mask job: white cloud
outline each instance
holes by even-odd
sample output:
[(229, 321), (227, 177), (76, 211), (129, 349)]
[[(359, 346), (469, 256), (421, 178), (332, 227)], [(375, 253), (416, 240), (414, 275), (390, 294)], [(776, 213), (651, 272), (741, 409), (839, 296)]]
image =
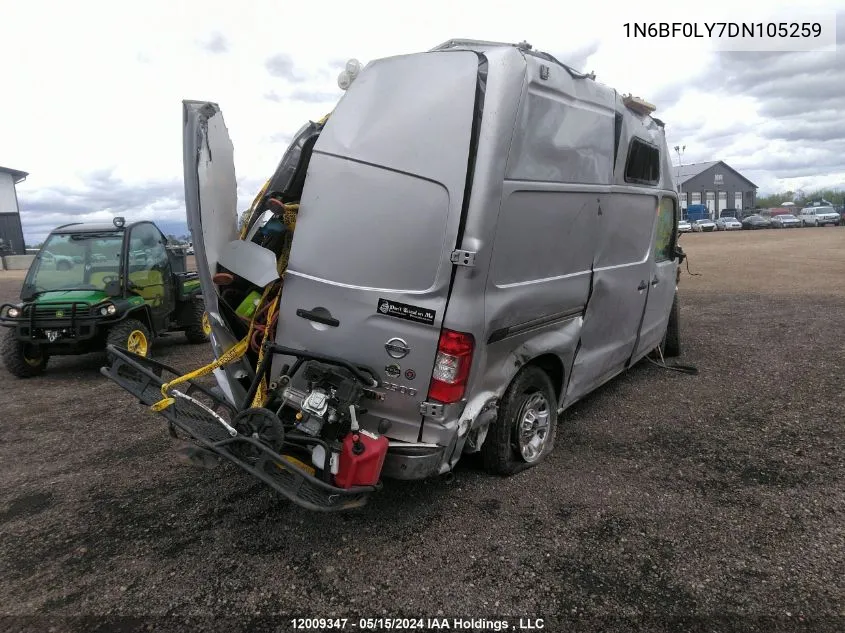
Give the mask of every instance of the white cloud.
[[(684, 161), (720, 159), (759, 168), (758, 185), (784, 188), (794, 181), (780, 160), (791, 159), (795, 168), (813, 169), (812, 161), (824, 154), (818, 173), (804, 176), (806, 186), (845, 185), (845, 158), (831, 162), (829, 153), (812, 151), (819, 139), (786, 139), (778, 121), (795, 106), (775, 99), (765, 86), (753, 89), (716, 82), (709, 74), (728, 58), (715, 55), (701, 42), (635, 42), (623, 35), (625, 21), (726, 21), (736, 15), (737, 3), (719, 0), (689, 7), (665, 0), (636, 5), (620, 1), (574, 5), (550, 1), (516, 5), (510, 2), (464, 1), (330, 3), (317, 14), (312, 4), (253, 0), (245, 4), (221, 0), (150, 1), (130, 4), (98, 0), (58, 3), (48, 0), (4, 4), (0, 33), (0, 55), (4, 61), (4, 97), (0, 103), (0, 163), (32, 174), (18, 189), (27, 209), (25, 230), (46, 226), (45, 192), (76, 191), (93, 214), (102, 211), (100, 199), (84, 197), (92, 173), (106, 171), (120, 184), (119, 190), (156, 191), (155, 183), (181, 183), (181, 99), (198, 99), (219, 102), (233, 140), (242, 207), (250, 202), (259, 184), (272, 173), (284, 149), (284, 142), (306, 121), (326, 115), (339, 94), (335, 81), (343, 61), (353, 56), (364, 62), (379, 57), (426, 50), (455, 36), (514, 42), (523, 40), (597, 74), (598, 81), (657, 102), (659, 117), (666, 122), (670, 144), (687, 143)], [(744, 3), (743, 15), (763, 19), (767, 12), (787, 10), (797, 19), (812, 8), (832, 13), (840, 1), (807, 0), (800, 11), (792, 1), (756, 0)], [(185, 217), (180, 203), (152, 198), (146, 204), (173, 220)], [(831, 75), (825, 87), (833, 91), (833, 113), (843, 117), (845, 86)], [(796, 77), (781, 76), (786, 91)], [(68, 210), (61, 220), (76, 219), (78, 212)], [(841, 128), (831, 127), (831, 133), (843, 140)], [(783, 73), (796, 72), (797, 67), (786, 64)], [(834, 54), (845, 69), (842, 52)]]

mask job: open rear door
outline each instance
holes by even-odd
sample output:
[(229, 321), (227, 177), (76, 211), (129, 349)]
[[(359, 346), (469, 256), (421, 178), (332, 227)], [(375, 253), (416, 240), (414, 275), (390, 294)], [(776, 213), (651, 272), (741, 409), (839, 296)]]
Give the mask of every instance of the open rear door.
[[(196, 101), (183, 101), (183, 154), (185, 197), (188, 227), (191, 233), (204, 302), (209, 315), (212, 329), (211, 342), (215, 356), (218, 357), (237, 342), (220, 313), (217, 292), (212, 280), (221, 253), (225, 245), (237, 238), (237, 185), (233, 156), (233, 147), (218, 104)], [(247, 392), (235, 378), (239, 372), (251, 378), (255, 370), (247, 363), (240, 360), (214, 372), (219, 386), (232, 404), (239, 404)]]

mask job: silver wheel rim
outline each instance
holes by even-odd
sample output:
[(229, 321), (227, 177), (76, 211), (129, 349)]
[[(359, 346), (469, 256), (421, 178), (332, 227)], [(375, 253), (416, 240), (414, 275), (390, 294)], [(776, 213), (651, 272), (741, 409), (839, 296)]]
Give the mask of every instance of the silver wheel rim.
[(517, 429), (518, 446), (523, 460), (529, 463), (534, 463), (542, 457), (550, 435), (550, 406), (544, 395), (538, 392), (531, 395), (523, 405), (518, 416)]

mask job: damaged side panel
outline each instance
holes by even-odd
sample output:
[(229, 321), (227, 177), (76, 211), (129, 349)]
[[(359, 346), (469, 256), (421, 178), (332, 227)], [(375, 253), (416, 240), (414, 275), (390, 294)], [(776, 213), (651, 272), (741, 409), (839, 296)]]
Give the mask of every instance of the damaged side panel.
[[(618, 141), (611, 192), (603, 202), (602, 221), (593, 264), (592, 292), (586, 308), (584, 325), (564, 404), (568, 406), (623, 370), (634, 355), (649, 294), (654, 284), (652, 245), (659, 201), (659, 191), (672, 191), (671, 168), (667, 155), (663, 130), (649, 118), (630, 112), (617, 94), (616, 103), (617, 116), (613, 132)], [(651, 182), (636, 182), (628, 178), (627, 171), (632, 144), (635, 139), (659, 149), (662, 156), (658, 180)]]

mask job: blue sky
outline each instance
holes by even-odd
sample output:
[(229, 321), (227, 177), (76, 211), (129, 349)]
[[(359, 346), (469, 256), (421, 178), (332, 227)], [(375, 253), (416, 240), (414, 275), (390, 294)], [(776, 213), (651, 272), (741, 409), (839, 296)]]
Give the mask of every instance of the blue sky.
[(593, 2), (578, 6), (557, 2), (504, 3), (472, 1), (304, 3), (198, 1), (125, 3), (87, 0), (65, 3), (32, 0), (4, 5), (0, 34), (0, 54), (6, 62), (4, 99), (0, 99), (0, 164), (31, 173), (18, 188), (25, 233), (34, 242), (59, 223), (124, 216), (179, 224), (184, 221), (181, 145), (181, 99), (209, 100), (219, 102), (234, 142), (241, 212), (276, 166), (292, 134), (308, 119), (315, 120), (329, 112), (341, 94), (335, 79), (347, 58), (362, 60), (428, 49), (455, 36), (514, 42), (525, 40), (624, 93), (634, 93), (658, 105), (656, 115), (666, 123), (670, 146), (685, 144), (684, 163), (722, 159), (746, 174), (764, 192), (788, 188), (845, 187), (845, 12), (840, 13), (836, 52), (714, 52), (706, 43), (680, 39), (645, 42), (625, 38), (624, 22), (765, 20), (774, 15), (794, 21), (814, 15), (830, 18), (841, 3), (824, 0), (802, 2), (748, 1), (738, 15), (738, 3), (716, 0), (706, 4), (656, 1), (637, 6), (621, 2)]

